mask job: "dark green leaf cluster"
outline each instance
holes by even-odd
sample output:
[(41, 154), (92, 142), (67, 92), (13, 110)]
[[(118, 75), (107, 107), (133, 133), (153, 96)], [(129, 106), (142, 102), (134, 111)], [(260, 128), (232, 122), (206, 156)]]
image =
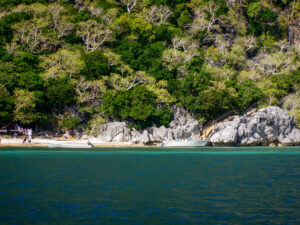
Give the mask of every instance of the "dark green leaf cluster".
[(171, 110), (164, 106), (159, 108), (157, 106), (155, 103), (156, 97), (154, 93), (148, 90), (143, 86), (136, 86), (128, 91), (122, 91), (118, 93), (114, 93), (113, 91), (110, 91), (105, 94), (103, 98), (103, 111), (109, 118), (118, 120), (129, 121), (134, 128), (141, 129), (146, 128), (153, 125), (162, 126), (160, 125), (168, 126), (171, 120), (173, 115)]
[(71, 130), (75, 128), (79, 123), (82, 120), (79, 117), (75, 116), (71, 116), (66, 118), (65, 118), (62, 123), (63, 128), (67, 130)]

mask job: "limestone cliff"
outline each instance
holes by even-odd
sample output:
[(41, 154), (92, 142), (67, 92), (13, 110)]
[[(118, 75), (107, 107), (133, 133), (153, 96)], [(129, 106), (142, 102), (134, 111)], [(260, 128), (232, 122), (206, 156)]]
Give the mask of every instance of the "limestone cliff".
[[(227, 119), (227, 121), (216, 124), (209, 134), (209, 138), (213, 146), (238, 145), (245, 146), (268, 145), (300, 145), (300, 130), (296, 128), (296, 125), (294, 117), (290, 116), (287, 111), (277, 107), (268, 107), (242, 116), (235, 116)], [(160, 143), (164, 140), (183, 139), (190, 138), (196, 138), (200, 136), (202, 131), (202, 125), (192, 116), (182, 108), (177, 107), (173, 108), (174, 114), (174, 118), (171, 122), (169, 127), (167, 128), (163, 126), (159, 127), (151, 127), (147, 129), (139, 131), (133, 128), (130, 128), (126, 122), (112, 122), (106, 123), (100, 126), (97, 140), (108, 142), (130, 142), (140, 144)]]
[(147, 129), (140, 131), (133, 128), (129, 128), (127, 123), (123, 122), (111, 122), (101, 125), (97, 139), (110, 142), (128, 142), (148, 144), (149, 143), (159, 143), (164, 140), (183, 139), (191, 137), (197, 138), (200, 134), (202, 126), (197, 120), (186, 111), (182, 108), (177, 107), (173, 109), (174, 113), (174, 118), (171, 122), (169, 127), (167, 128), (163, 126), (159, 127), (151, 127)]
[(300, 145), (300, 130), (296, 128), (295, 119), (291, 116), (284, 110), (278, 107), (266, 107), (268, 108), (261, 109), (254, 113), (250, 116), (240, 116), (235, 117), (230, 121), (221, 123), (216, 125), (212, 131), (209, 137), (213, 145), (240, 145), (244, 146), (259, 145), (268, 145), (272, 144), (285, 145)]

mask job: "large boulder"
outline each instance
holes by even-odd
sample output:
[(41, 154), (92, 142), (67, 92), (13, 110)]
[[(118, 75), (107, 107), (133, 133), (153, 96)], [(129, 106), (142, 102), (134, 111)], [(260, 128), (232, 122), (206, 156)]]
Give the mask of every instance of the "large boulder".
[(146, 130), (138, 131), (134, 129), (132, 129), (131, 132), (131, 138), (130, 142), (137, 144), (141, 143), (143, 144), (147, 144), (152, 142), (152, 140), (148, 131)]
[(235, 117), (230, 121), (221, 123), (216, 125), (212, 131), (210, 135), (210, 140), (213, 145), (264, 145), (276, 144), (287, 145), (300, 145), (300, 130), (296, 128), (295, 119), (287, 113), (288, 112), (278, 107), (266, 107), (268, 108), (261, 109), (256, 112), (251, 116), (247, 116)]
[(231, 122), (226, 122), (214, 127), (213, 132), (212, 130), (213, 134), (210, 138), (210, 141), (216, 145), (220, 145), (218, 144), (225, 145), (234, 145), (237, 141), (238, 133), (238, 129), (239, 121), (235, 120), (230, 123)]
[(108, 123), (102, 124), (99, 129), (99, 134), (97, 138), (98, 139), (107, 142), (113, 142), (111, 141), (118, 142), (126, 142), (131, 140), (131, 130), (130, 130), (125, 122), (110, 122)]
[(173, 109), (174, 113), (174, 118), (170, 123), (169, 131), (167, 131), (168, 136), (166, 134), (165, 139), (173, 140), (174, 139), (179, 139), (194, 138), (198, 137), (201, 133), (202, 126), (195, 117), (194, 117), (190, 114), (183, 108), (179, 107), (176, 107)]

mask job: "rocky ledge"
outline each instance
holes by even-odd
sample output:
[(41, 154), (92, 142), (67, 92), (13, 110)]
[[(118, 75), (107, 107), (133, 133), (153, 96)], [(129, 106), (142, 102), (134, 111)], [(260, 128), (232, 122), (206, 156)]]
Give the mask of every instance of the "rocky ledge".
[(288, 112), (278, 107), (266, 107), (268, 108), (261, 109), (251, 115), (247, 116), (241, 116), (232, 118), (230, 121), (221, 123), (216, 125), (209, 136), (211, 142), (213, 146), (235, 145), (246, 146), (269, 145), (300, 145), (300, 130), (296, 128), (295, 120), (294, 117), (290, 116)]
[(98, 130), (99, 134), (96, 140), (101, 140), (105, 142), (129, 142), (139, 144), (144, 144), (159, 143), (164, 140), (183, 139), (191, 137), (195, 138), (199, 136), (202, 128), (202, 125), (192, 116), (186, 111), (182, 108), (177, 107), (173, 108), (174, 114), (174, 118), (171, 122), (169, 127), (167, 128), (163, 126), (159, 127), (154, 126), (149, 128), (142, 131), (139, 131), (133, 128), (129, 128), (128, 124), (124, 122), (112, 122), (106, 123), (100, 126)]

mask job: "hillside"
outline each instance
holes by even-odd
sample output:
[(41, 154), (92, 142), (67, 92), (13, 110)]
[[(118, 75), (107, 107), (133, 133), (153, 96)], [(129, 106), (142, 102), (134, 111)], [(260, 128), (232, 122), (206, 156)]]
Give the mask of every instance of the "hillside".
[(0, 127), (7, 127), (16, 124), (53, 130), (78, 128), (93, 134), (94, 128), (107, 121), (125, 121), (139, 130), (153, 125), (169, 125), (173, 115), (171, 107), (175, 105), (182, 106), (204, 124), (232, 110), (242, 112), (255, 103), (258, 107), (279, 106), (286, 109), (295, 117), (299, 127), (300, 121), (300, 0), (293, 0), (117, 0), (0, 0)]

